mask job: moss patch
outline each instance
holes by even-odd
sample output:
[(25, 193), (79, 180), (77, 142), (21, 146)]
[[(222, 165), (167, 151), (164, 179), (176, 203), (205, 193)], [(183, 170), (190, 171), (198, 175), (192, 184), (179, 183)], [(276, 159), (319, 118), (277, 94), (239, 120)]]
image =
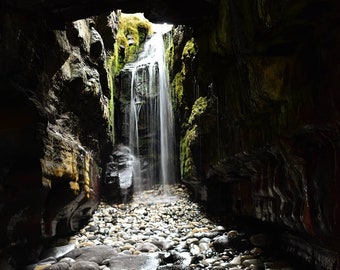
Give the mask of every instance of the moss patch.
[(180, 158), (181, 174), (183, 179), (191, 179), (195, 178), (196, 173), (196, 169), (194, 163), (192, 154), (190, 146), (191, 146), (196, 142), (198, 137), (197, 130), (197, 125), (193, 125), (192, 127), (187, 130), (185, 136), (181, 139), (180, 146)]
[(121, 69), (127, 62), (131, 62), (135, 60), (139, 52), (140, 52), (141, 46), (146, 39), (146, 37), (152, 33), (152, 25), (141, 13), (129, 14), (121, 13), (120, 19), (119, 21), (118, 30), (116, 38), (116, 42), (114, 46), (114, 50), (115, 68), (114, 73), (118, 74)]
[(184, 78), (180, 72), (178, 74), (177, 72), (173, 81), (172, 86), (175, 92), (175, 101), (176, 107), (178, 107), (182, 105), (183, 95), (184, 88), (183, 87), (183, 82)]
[(206, 110), (208, 104), (208, 100), (207, 97), (199, 97), (195, 102), (192, 108), (191, 114), (189, 118), (188, 122), (190, 125), (194, 123), (197, 118), (198, 117), (202, 115)]
[(197, 51), (196, 45), (194, 41), (194, 38), (191, 38), (185, 45), (182, 54), (182, 60), (184, 60), (188, 58), (191, 59), (196, 53), (196, 49)]
[(116, 39), (114, 46), (114, 51), (108, 56), (107, 61), (107, 65), (109, 76), (109, 85), (111, 93), (110, 104), (110, 126), (112, 131), (112, 139), (113, 143), (115, 142), (114, 133), (114, 112), (115, 76), (119, 74), (119, 73), (126, 63), (134, 61), (137, 57), (142, 48), (142, 45), (145, 41), (148, 35), (152, 34), (152, 23), (145, 18), (142, 13), (128, 14), (120, 13), (120, 17), (119, 21), (117, 34)]

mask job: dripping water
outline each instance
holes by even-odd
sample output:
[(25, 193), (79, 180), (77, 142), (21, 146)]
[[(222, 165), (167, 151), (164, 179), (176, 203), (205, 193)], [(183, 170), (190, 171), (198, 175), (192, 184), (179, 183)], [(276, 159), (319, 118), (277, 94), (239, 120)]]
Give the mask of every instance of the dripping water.
[(134, 156), (134, 162), (133, 166), (134, 176), (134, 192), (152, 188), (155, 184), (165, 187), (175, 182), (174, 149), (174, 130), (173, 115), (169, 83), (168, 72), (165, 61), (165, 51), (163, 35), (170, 33), (172, 26), (167, 24), (153, 24), (154, 34), (144, 43), (144, 49), (139, 55), (136, 61), (125, 66), (124, 70), (131, 73), (130, 90), (130, 100), (128, 121), (129, 129), (128, 136), (129, 146)]

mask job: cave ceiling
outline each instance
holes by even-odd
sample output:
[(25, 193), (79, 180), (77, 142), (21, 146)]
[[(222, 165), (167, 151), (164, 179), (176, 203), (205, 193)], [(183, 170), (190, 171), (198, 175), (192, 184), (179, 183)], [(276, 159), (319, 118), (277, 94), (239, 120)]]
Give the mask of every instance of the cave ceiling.
[(77, 20), (116, 10), (121, 10), (126, 13), (143, 12), (146, 18), (155, 23), (169, 22), (175, 24), (189, 24), (201, 21), (212, 16), (217, 9), (217, 0), (196, 0), (193, 6), (191, 2), (183, 4), (183, 1), (173, 0), (97, 0), (5, 0), (3, 4), (5, 8), (17, 12), (29, 13), (47, 18), (50, 24), (56, 26), (61, 26), (64, 22)]

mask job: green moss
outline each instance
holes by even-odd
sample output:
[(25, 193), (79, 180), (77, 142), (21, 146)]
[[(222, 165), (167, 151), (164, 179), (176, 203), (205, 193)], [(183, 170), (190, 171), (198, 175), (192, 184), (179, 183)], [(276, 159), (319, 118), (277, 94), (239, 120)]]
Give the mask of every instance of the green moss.
[[(109, 74), (109, 84), (111, 92), (110, 105), (110, 115), (111, 117), (110, 122), (111, 130), (114, 130), (114, 98), (115, 88), (114, 79), (127, 62), (131, 62), (135, 60), (142, 47), (141, 47), (143, 43), (146, 39), (148, 35), (152, 34), (152, 24), (140, 13), (130, 14), (120, 13), (120, 17), (116, 39), (114, 46), (114, 51), (108, 56), (107, 61), (107, 66)], [(114, 144), (114, 131), (112, 139)]]
[(184, 79), (181, 73), (179, 72), (178, 74), (177, 72), (173, 81), (173, 88), (175, 92), (175, 103), (177, 106), (181, 106), (182, 105), (183, 93), (184, 90), (183, 85), (183, 81)]
[(171, 44), (166, 48), (165, 55), (165, 62), (167, 65), (167, 66), (169, 73), (170, 77), (172, 74), (173, 69), (174, 71), (174, 46), (172, 38), (171, 39)]
[(207, 97), (198, 97), (200, 98), (196, 99), (194, 104), (193, 105), (190, 117), (189, 118), (188, 123), (191, 125), (197, 118), (198, 117), (202, 115), (206, 110), (208, 104), (208, 100)]
[(147, 20), (141, 13), (129, 14), (121, 13), (119, 22), (118, 26), (118, 30), (114, 47), (114, 55), (115, 63), (114, 73), (118, 74), (119, 72), (127, 62), (131, 62), (135, 60), (137, 56), (141, 49), (141, 46), (146, 39), (146, 37), (152, 33), (152, 23)]
[(197, 125), (193, 125), (190, 129), (187, 130), (185, 135), (181, 140), (180, 145), (181, 149), (180, 158), (181, 170), (181, 174), (183, 179), (190, 179), (195, 178), (196, 169), (194, 163), (190, 147), (191, 146), (196, 142), (198, 136), (197, 133)]
[(183, 49), (182, 56), (182, 60), (184, 60), (188, 58), (190, 59), (194, 56), (195, 56), (197, 50), (196, 45), (194, 39), (195, 38), (191, 38), (185, 45)]
[(183, 179), (190, 179), (195, 178), (196, 170), (192, 154), (191, 149), (197, 142), (199, 134), (202, 130), (202, 128), (198, 126), (197, 119), (206, 112), (208, 105), (208, 101), (207, 97), (199, 97), (195, 102), (192, 107), (191, 114), (188, 121), (188, 127), (184, 136), (181, 140), (181, 151), (180, 156), (181, 172)]

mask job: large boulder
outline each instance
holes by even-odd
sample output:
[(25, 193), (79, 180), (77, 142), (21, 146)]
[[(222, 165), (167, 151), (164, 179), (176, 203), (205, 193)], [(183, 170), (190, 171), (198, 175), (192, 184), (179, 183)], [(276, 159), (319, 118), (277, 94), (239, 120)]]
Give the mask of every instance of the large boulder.
[(102, 185), (103, 189), (102, 195), (105, 201), (112, 203), (126, 203), (132, 199), (133, 191), (134, 170), (135, 158), (132, 154), (130, 149), (126, 146), (122, 145), (116, 145), (112, 154), (111, 159), (106, 165), (105, 178)]

